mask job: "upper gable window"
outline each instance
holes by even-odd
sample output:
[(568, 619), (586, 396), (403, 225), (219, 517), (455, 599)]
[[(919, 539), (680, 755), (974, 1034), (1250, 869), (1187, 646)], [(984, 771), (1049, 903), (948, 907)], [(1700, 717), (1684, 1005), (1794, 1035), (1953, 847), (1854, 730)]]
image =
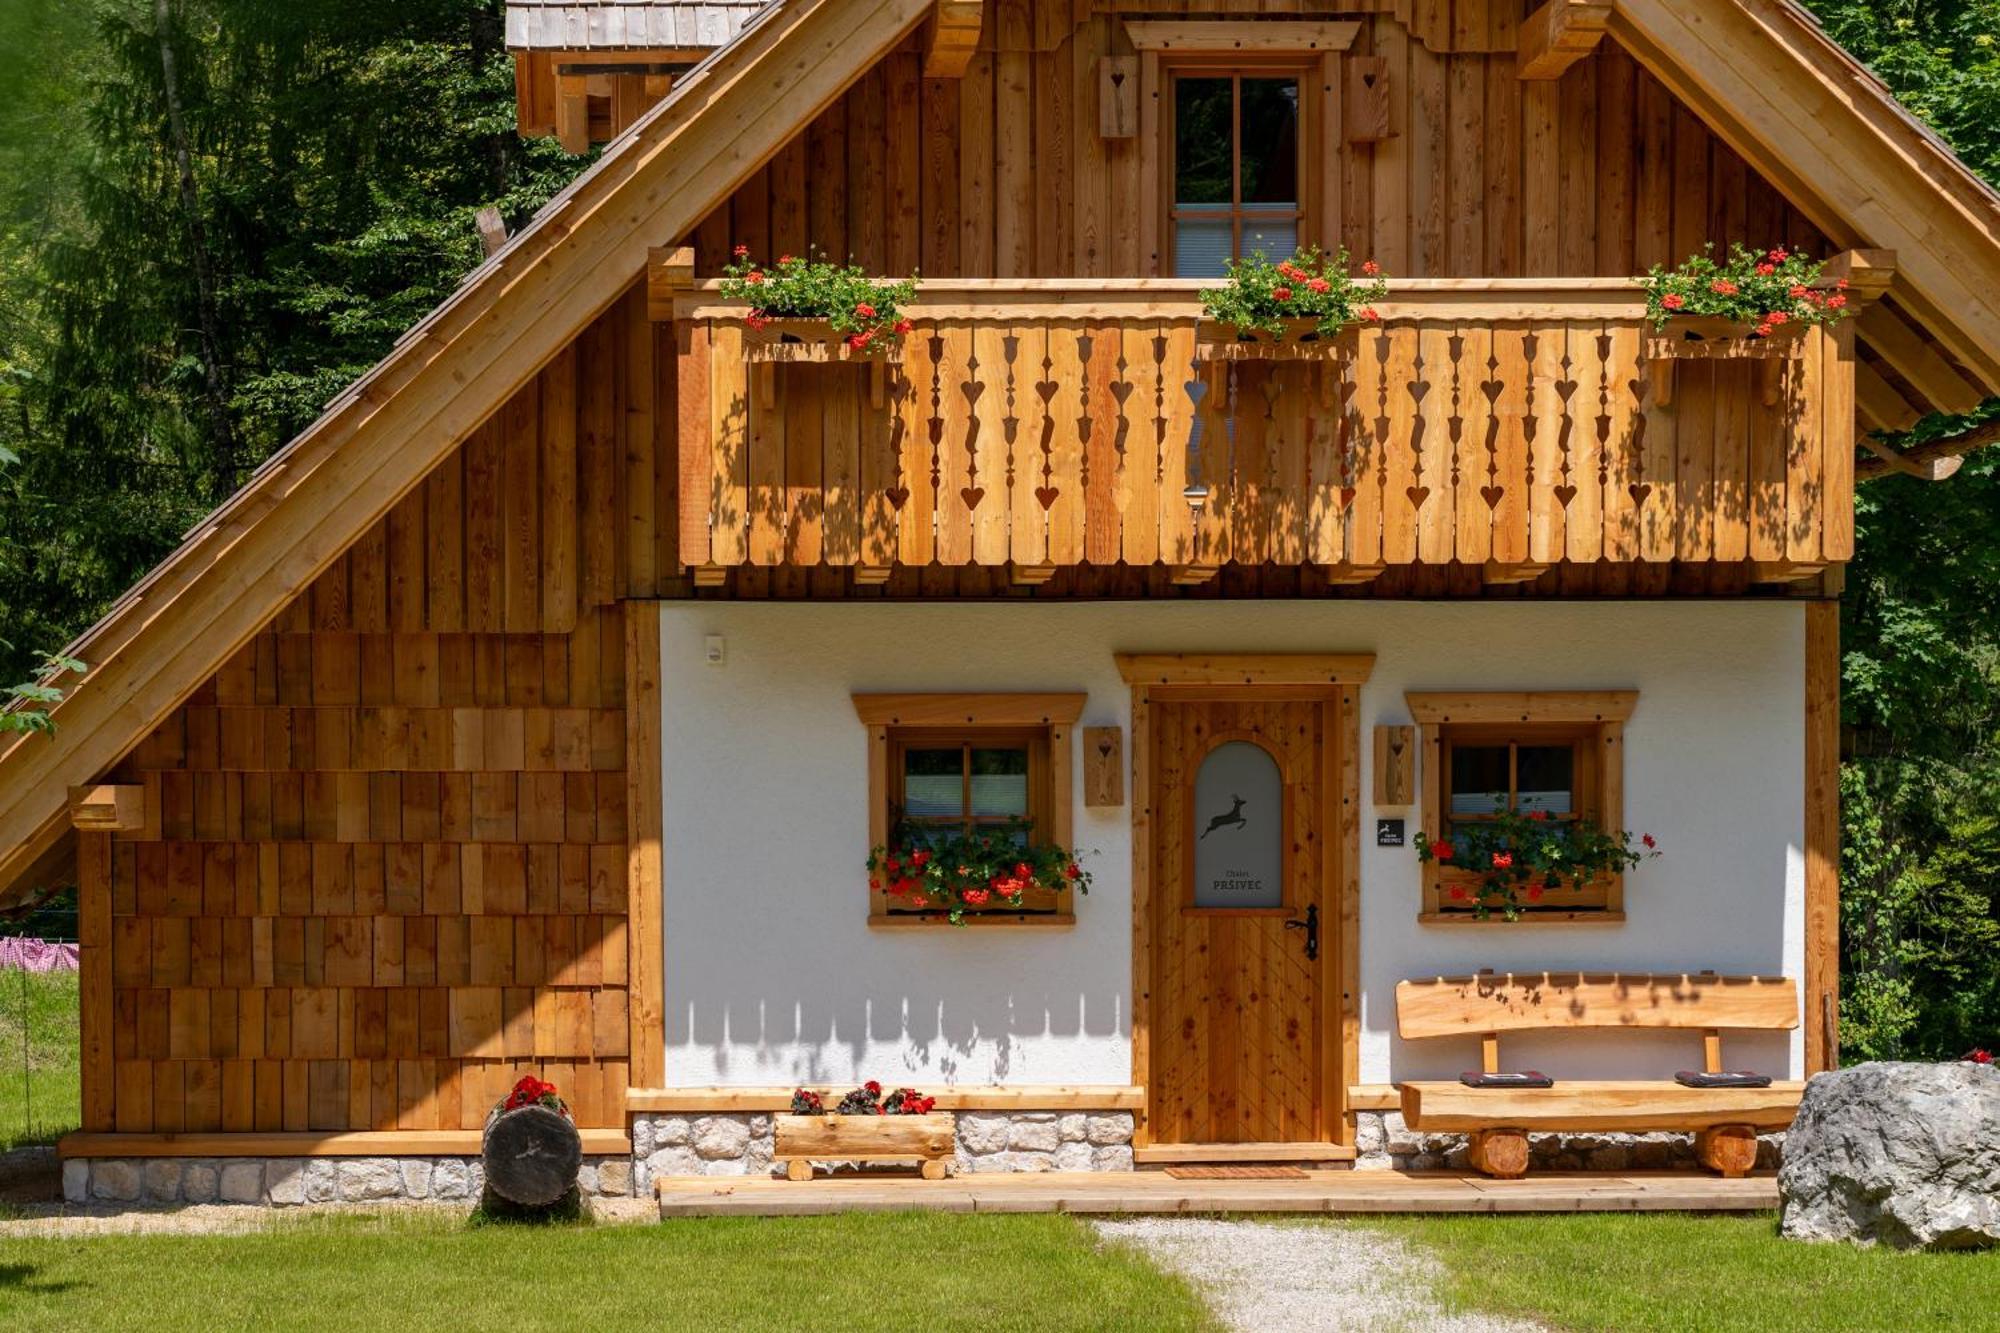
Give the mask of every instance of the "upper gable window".
[(1175, 276), (1220, 277), (1228, 260), (1260, 253), (1273, 261), (1290, 257), (1298, 242), (1300, 230), (1300, 77), (1291, 71), (1215, 73), (1193, 68), (1172, 75), (1173, 188), (1170, 209)]

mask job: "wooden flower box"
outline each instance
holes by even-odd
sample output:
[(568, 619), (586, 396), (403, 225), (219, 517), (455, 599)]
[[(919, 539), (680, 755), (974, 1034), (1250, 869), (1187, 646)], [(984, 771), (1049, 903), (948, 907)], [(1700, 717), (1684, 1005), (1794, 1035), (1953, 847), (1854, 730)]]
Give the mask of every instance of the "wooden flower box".
[(837, 334), (828, 321), (819, 319), (776, 319), (754, 326), (745, 321), (743, 335), (743, 358), (752, 367), (755, 387), (767, 402), (776, 388), (776, 366), (808, 364), (818, 365), (841, 364), (863, 365), (868, 369), (871, 405), (879, 410), (885, 402), (888, 367), (900, 362), (900, 347), (894, 343), (875, 351), (851, 348), (844, 335)]
[(1804, 334), (1810, 326), (1802, 321), (1791, 321), (1774, 329), (1769, 335), (1756, 335), (1753, 325), (1713, 316), (1674, 316), (1663, 330), (1646, 334), (1642, 355), (1650, 363), (1654, 402), (1663, 407), (1672, 404), (1675, 384), (1674, 363), (1685, 360), (1753, 360), (1761, 363), (1761, 397), (1766, 407), (1776, 406), (1780, 394), (1782, 363), (1802, 356)]
[(1801, 355), (1801, 340), (1809, 324), (1796, 320), (1777, 327), (1770, 335), (1758, 336), (1751, 324), (1712, 316), (1674, 316), (1665, 328), (1646, 336), (1645, 356), (1650, 359), (1792, 359)]
[(815, 1161), (916, 1163), (924, 1179), (944, 1179), (955, 1153), (955, 1118), (946, 1112), (917, 1115), (776, 1115), (774, 1159), (784, 1163), (789, 1180), (811, 1180)]
[(1284, 332), (1275, 335), (1264, 329), (1245, 329), (1211, 320), (1200, 321), (1196, 330), (1196, 354), (1198, 360), (1215, 361), (1255, 360), (1345, 362), (1353, 358), (1357, 343), (1355, 327), (1351, 326), (1331, 335), (1320, 335), (1316, 319), (1284, 320)]

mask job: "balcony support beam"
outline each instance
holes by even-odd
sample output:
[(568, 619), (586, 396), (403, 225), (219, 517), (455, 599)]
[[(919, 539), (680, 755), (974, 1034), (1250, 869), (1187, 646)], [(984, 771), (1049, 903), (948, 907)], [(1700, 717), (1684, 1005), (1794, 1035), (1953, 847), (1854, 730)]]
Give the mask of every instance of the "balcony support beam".
[(1612, 5), (1588, 0), (1547, 0), (1520, 23), (1516, 74), (1522, 81), (1544, 81), (1560, 79), (1572, 66), (1592, 53), (1604, 35)]

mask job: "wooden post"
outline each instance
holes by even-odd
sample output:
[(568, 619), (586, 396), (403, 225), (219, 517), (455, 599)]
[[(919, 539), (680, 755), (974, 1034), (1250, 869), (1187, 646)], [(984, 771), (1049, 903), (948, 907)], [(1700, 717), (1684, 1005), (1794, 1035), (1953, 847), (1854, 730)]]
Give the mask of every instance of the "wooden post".
[(1839, 799), (1839, 604), (1832, 601), (1815, 601), (1806, 607), (1805, 686), (1805, 961), (1805, 1061), (1808, 1076), (1838, 1067), (1839, 951), (1839, 870), (1841, 833)]
[(658, 602), (634, 601), (623, 603), (626, 634), (626, 738), (628, 849), (628, 994), (629, 1076), (633, 1087), (652, 1088), (664, 1085), (663, 894), (663, 832), (660, 670), (660, 608)]

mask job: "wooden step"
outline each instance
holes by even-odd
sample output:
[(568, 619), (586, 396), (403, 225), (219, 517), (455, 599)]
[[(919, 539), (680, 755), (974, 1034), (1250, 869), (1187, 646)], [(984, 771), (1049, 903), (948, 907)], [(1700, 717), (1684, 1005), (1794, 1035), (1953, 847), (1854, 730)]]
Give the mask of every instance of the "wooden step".
[(1357, 1151), (1351, 1146), (1322, 1142), (1264, 1142), (1252, 1143), (1157, 1144), (1134, 1148), (1134, 1159), (1139, 1166), (1189, 1163), (1277, 1163), (1353, 1161)]

